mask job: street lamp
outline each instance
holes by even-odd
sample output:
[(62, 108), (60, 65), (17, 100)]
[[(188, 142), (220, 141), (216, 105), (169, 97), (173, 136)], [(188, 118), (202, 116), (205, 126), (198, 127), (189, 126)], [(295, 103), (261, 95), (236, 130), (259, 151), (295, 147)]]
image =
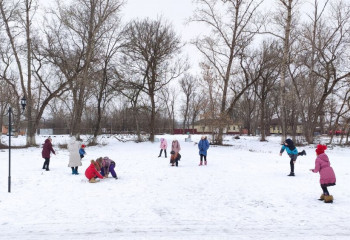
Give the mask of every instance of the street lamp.
[[(10, 106), (8, 111), (9, 113), (9, 125), (8, 129), (9, 135), (9, 167), (8, 184), (8, 191), (10, 194), (11, 190), (11, 141), (12, 127), (11, 116), (12, 112), (12, 108)], [(25, 95), (21, 100), (22, 109), (24, 112), (26, 105), (26, 100)]]
[(21, 100), (22, 109), (24, 112), (27, 102), (26, 103), (26, 98), (24, 95), (23, 98)]

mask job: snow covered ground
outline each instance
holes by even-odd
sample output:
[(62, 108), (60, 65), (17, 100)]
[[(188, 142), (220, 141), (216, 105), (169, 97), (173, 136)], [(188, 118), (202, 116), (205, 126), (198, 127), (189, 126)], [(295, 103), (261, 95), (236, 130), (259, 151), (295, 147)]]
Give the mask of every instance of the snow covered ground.
[[(179, 139), (182, 157), (178, 168), (169, 166), (169, 159), (157, 157), (159, 153), (159, 142), (149, 143), (121, 142), (114, 138), (103, 137), (99, 141), (105, 144), (86, 148), (87, 155), (84, 159), (78, 176), (72, 175), (68, 163), (68, 150), (59, 149), (57, 145), (69, 142), (67, 136), (53, 136), (53, 144), (58, 154), (51, 157), (50, 172), (42, 171), (41, 148), (12, 149), (12, 186), (11, 193), (7, 193), (8, 161), (8, 150), (0, 150), (0, 239), (115, 239), (216, 239), (350, 239), (350, 148), (336, 147), (326, 151), (337, 176), (337, 185), (328, 189), (334, 197), (334, 204), (326, 204), (317, 200), (322, 191), (319, 185), (319, 175), (308, 171), (314, 166), (315, 154), (314, 146), (298, 147), (299, 150), (306, 149), (307, 156), (299, 157), (296, 164), (296, 177), (287, 177), (289, 170), (289, 159), (287, 155), (279, 156), (280, 137), (269, 137), (267, 142), (259, 142), (257, 137), (242, 137), (238, 140), (227, 138), (228, 147), (211, 146), (208, 152), (208, 166), (198, 166), (199, 160), (197, 145), (200, 136), (192, 136), (193, 142), (184, 142), (185, 136), (164, 135), (170, 145), (174, 138)], [(101, 156), (107, 156), (116, 161), (116, 169), (119, 179), (109, 178), (95, 184), (89, 184), (83, 173), (89, 165), (90, 160)], [(19, 145), (25, 141), (24, 137), (12, 138), (13, 145)], [(45, 138), (38, 136), (37, 142), (42, 143)], [(8, 139), (3, 137), (3, 143)]]

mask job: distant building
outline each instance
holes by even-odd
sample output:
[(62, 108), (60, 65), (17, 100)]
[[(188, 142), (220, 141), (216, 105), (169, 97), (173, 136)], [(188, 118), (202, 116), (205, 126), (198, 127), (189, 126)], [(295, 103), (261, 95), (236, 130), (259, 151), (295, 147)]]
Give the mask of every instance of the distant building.
[[(282, 128), (281, 128), (279, 119), (272, 119), (270, 123), (270, 134), (282, 134)], [(303, 133), (302, 124), (298, 123), (296, 127), (296, 134), (300, 134), (299, 135)], [(292, 128), (291, 126), (287, 126), (287, 133), (291, 134), (290, 133), (292, 132)]]

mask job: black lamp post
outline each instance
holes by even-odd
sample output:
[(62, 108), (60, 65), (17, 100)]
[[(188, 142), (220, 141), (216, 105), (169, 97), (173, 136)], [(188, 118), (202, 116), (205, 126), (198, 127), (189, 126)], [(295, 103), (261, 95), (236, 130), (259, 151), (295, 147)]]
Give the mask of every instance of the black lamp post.
[[(9, 167), (8, 184), (8, 191), (10, 194), (11, 190), (11, 143), (12, 127), (11, 116), (12, 112), (12, 108), (10, 106), (9, 109), (9, 125), (8, 129), (9, 135)], [(25, 95), (21, 100), (22, 109), (24, 112), (26, 105), (26, 100)]]

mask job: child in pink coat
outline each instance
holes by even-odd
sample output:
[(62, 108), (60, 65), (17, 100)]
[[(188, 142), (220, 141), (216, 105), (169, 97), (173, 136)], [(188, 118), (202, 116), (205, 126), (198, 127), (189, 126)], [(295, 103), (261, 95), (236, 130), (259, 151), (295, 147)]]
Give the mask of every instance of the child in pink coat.
[(320, 176), (320, 182), (323, 193), (320, 198), (319, 200), (323, 200), (326, 203), (332, 203), (333, 201), (333, 196), (329, 194), (327, 187), (330, 186), (334, 186), (336, 183), (336, 179), (335, 174), (332, 167), (331, 168), (330, 163), (328, 157), (324, 152), (327, 148), (327, 146), (326, 145), (322, 145), (318, 144), (316, 149), (316, 153), (317, 157), (315, 163), (315, 168), (309, 170), (315, 173), (319, 172)]
[(166, 159), (167, 157), (167, 150), (166, 152), (167, 148), (167, 143), (166, 139), (162, 138), (160, 140), (160, 147), (161, 149), (158, 157), (162, 157), (161, 156), (164, 149), (165, 157)]

